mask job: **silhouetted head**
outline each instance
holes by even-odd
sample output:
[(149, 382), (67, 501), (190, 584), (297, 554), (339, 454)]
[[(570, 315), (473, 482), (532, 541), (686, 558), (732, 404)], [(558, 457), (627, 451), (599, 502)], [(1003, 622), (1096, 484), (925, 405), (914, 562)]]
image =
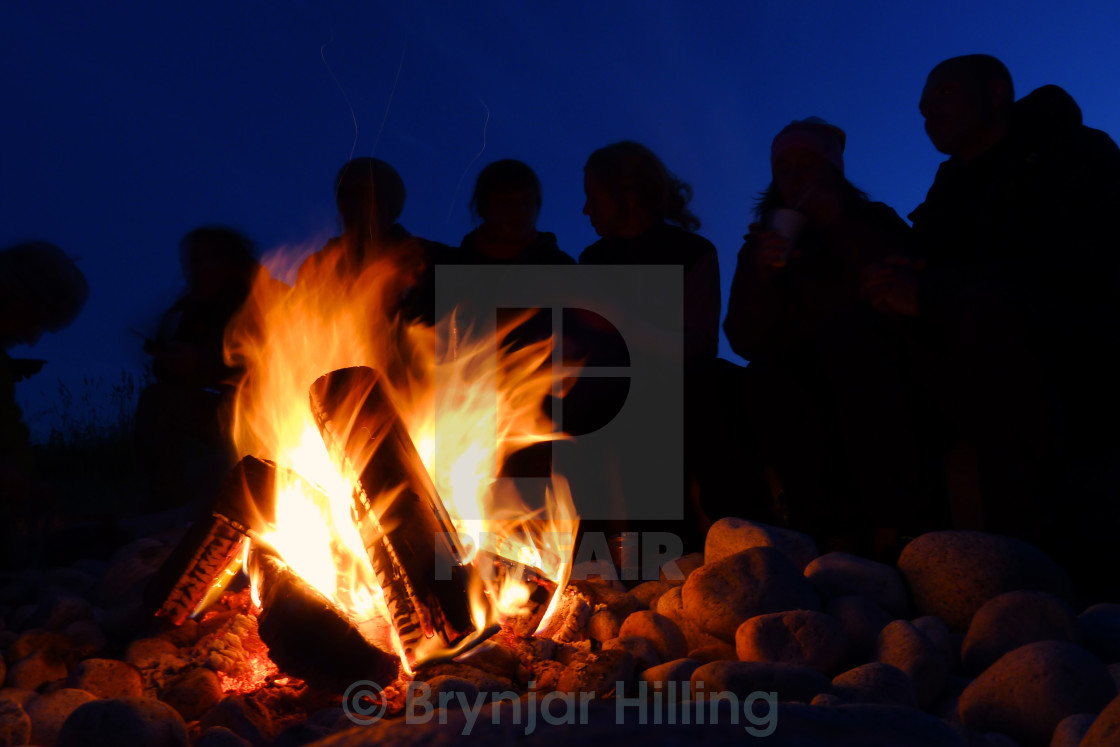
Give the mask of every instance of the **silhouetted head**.
[(925, 130), (937, 150), (948, 155), (970, 160), (995, 145), (1004, 136), (1014, 98), (1014, 90), (1010, 73), (1002, 62), (989, 55), (975, 54), (950, 58), (938, 64), (930, 73), (922, 93), (919, 108), (925, 120)]
[(586, 201), (583, 209), (599, 236), (637, 236), (656, 221), (663, 220), (677, 224), (689, 231), (697, 230), (701, 223), (687, 208), (692, 195), (691, 187), (671, 174), (658, 157), (646, 146), (629, 140), (605, 146), (591, 154), (584, 168)]
[(214, 297), (228, 290), (247, 291), (259, 267), (253, 243), (241, 233), (225, 226), (207, 226), (192, 230), (181, 239), (179, 248), (182, 271), (191, 291), (202, 297)]
[(471, 212), (482, 220), (493, 237), (498, 240), (519, 241), (531, 238), (536, 233), (536, 222), (542, 205), (541, 188), (538, 177), (527, 164), (513, 159), (503, 159), (487, 165), (478, 176), (470, 202)]
[(360, 157), (347, 162), (340, 170), (335, 181), (336, 202), (345, 232), (361, 231), (383, 237), (402, 214), (406, 193), (403, 181), (395, 169), (384, 160), (368, 157)]
[(89, 290), (85, 276), (70, 257), (55, 245), (44, 242), (29, 242), (0, 251), (0, 342), (4, 349), (19, 344), (35, 344), (44, 331), (56, 332), (71, 324), (85, 305)]
[(810, 117), (790, 123), (775, 136), (771, 148), (772, 181), (756, 202), (755, 217), (761, 219), (767, 211), (784, 207), (813, 212), (814, 201), (827, 194), (838, 195), (843, 203), (868, 199), (866, 194), (853, 185), (845, 176), (843, 154), (846, 143), (846, 135), (842, 129), (818, 117)]
[(771, 162), (773, 179), (785, 206), (799, 209), (820, 190), (838, 187), (844, 180), (844, 168), (843, 153), (846, 142), (846, 136), (843, 130), (817, 117), (810, 117), (804, 120), (795, 121), (783, 128), (773, 139), (771, 149)]

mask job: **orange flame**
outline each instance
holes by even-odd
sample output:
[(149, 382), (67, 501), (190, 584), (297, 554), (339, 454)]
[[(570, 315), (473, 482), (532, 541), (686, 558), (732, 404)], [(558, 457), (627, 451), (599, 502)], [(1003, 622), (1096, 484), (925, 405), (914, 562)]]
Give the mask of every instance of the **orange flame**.
[[(318, 377), (340, 368), (365, 365), (383, 373), (391, 396), (453, 522), (468, 562), (483, 548), (540, 571), (562, 589), (570, 566), (570, 542), (578, 522), (565, 480), (555, 477), (544, 508), (530, 509), (497, 475), (508, 455), (528, 444), (557, 438), (541, 408), (544, 398), (557, 392), (550, 366), (551, 339), (518, 348), (497, 345), (522, 318), (486, 337), (460, 330), (454, 314), (433, 327), (405, 323), (389, 313), (414, 275), (415, 263), (402, 253), (381, 255), (360, 267), (351, 267), (341, 242), (305, 263), (294, 288), (274, 280), (262, 270), (245, 306), (226, 332), (226, 360), (246, 370), (235, 400), (231, 433), (239, 453), (270, 460), (317, 486), (321, 493), (306, 490), (300, 480), (277, 480), (275, 524), (260, 528), (256, 541), (277, 552), (290, 567), (345, 612), (371, 640), (384, 647), (389, 613), (351, 514), (356, 475), (364, 465), (353, 465), (355, 474), (342, 474), (333, 462), (310, 410), (309, 389)], [(480, 588), (471, 590), (472, 617), (479, 630), (523, 610), (530, 591), (518, 573), (488, 579), (484, 573)]]

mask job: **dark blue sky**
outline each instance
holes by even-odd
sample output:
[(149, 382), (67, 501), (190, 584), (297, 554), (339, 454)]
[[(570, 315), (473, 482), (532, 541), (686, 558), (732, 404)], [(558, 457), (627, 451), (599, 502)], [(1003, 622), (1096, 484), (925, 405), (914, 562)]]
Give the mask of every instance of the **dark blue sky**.
[[(477, 171), (491, 160), (512, 156), (532, 164), (543, 182), (544, 204), (538, 227), (557, 233), (561, 248), (575, 256), (596, 238), (582, 211), (582, 164), (593, 149), (624, 137), (648, 143), (695, 191), (693, 208), (720, 253), (724, 300), (755, 195), (769, 183), (769, 140), (788, 121), (815, 113), (848, 131), (847, 174), (856, 184), (905, 215), (922, 200), (941, 158), (925, 138), (916, 104), (927, 70), (946, 56), (983, 51), (1006, 61), (1020, 96), (1047, 82), (1063, 86), (1079, 101), (1089, 125), (1119, 134), (1120, 5), (1112, 1), (1061, 6), (1048, 2), (699, 2), (643, 0), (552, 2), (313, 2), (231, 0), (178, 4), (177, 10), (148, 2), (0, 3), (0, 246), (31, 238), (51, 240), (79, 258), (92, 287), (89, 305), (73, 327), (15, 355), (48, 358), (51, 364), (21, 391), (26, 401), (65, 382), (139, 369), (145, 361), (131, 327), (147, 331), (181, 288), (176, 248), (182, 234), (203, 223), (226, 223), (242, 229), (264, 250), (315, 248), (336, 230), (330, 181), (350, 155), (378, 155), (397, 166), (410, 193), (401, 222), (414, 233), (455, 245), (471, 227), (466, 205)], [(722, 355), (737, 361), (724, 342)]]

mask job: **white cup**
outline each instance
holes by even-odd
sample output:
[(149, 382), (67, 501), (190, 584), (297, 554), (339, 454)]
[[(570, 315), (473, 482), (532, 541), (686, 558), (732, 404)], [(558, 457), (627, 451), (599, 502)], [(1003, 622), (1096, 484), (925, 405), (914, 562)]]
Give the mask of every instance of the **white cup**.
[(808, 222), (808, 217), (802, 212), (788, 208), (777, 208), (768, 212), (765, 221), (765, 227), (779, 233), (786, 241), (787, 247), (783, 259), (788, 261), (789, 256)]

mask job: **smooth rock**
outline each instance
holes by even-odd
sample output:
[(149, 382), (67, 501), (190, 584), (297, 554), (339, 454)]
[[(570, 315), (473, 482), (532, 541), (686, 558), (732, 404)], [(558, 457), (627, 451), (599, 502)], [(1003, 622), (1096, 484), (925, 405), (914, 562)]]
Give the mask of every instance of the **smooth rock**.
[(16, 688), (4, 688), (0, 689), (0, 700), (9, 700), (18, 704), (25, 709), (30, 701), (40, 696), (38, 692)]
[(192, 747), (251, 747), (251, 744), (226, 727), (214, 726), (202, 731), (198, 737), (194, 742)]
[(1073, 586), (1065, 572), (1037, 548), (1018, 539), (977, 531), (938, 531), (919, 536), (904, 547), (897, 565), (907, 582), (915, 606), (921, 614), (939, 616), (952, 630), (965, 631), (974, 615), (985, 602), (1007, 591), (1035, 590), (1048, 592), (1067, 602), (1073, 602)]
[(430, 688), (430, 703), (441, 703), (440, 697), (443, 692), (456, 696), (448, 702), (455, 704), (460, 695), (470, 703), (474, 703), (479, 693), (477, 686), (465, 679), (448, 675), (442, 675), (433, 678), (427, 682)]
[(801, 572), (818, 554), (815, 544), (809, 536), (796, 531), (734, 517), (726, 517), (715, 522), (709, 529), (705, 539), (704, 557), (707, 563), (713, 563), (747, 549), (759, 547), (772, 547), (780, 552)]
[(671, 585), (682, 585), (690, 574), (705, 563), (705, 554), (698, 552), (683, 555), (678, 558), (667, 561), (659, 570), (659, 581)]
[(1055, 728), (1050, 741), (1049, 747), (1079, 747), (1084, 737), (1096, 719), (1098, 714), (1073, 714), (1063, 719)]
[(59, 631), (74, 622), (93, 619), (94, 613), (93, 605), (86, 599), (82, 597), (62, 595), (43, 600), (27, 622), (28, 626), (54, 631)]
[(162, 747), (187, 747), (189, 743), (185, 724), (178, 712), (158, 700), (136, 697), (123, 697), (91, 701), (77, 708), (65, 721), (58, 736), (57, 747), (108, 747), (112, 745), (150, 745)]
[(79, 689), (63, 688), (42, 695), (29, 703), (26, 709), (32, 724), (32, 743), (40, 747), (55, 747), (64, 723), (71, 714), (82, 705), (97, 699), (95, 695)]
[(659, 654), (654, 644), (647, 639), (636, 635), (632, 635), (626, 639), (616, 638), (606, 642), (603, 646), (603, 651), (614, 650), (622, 650), (628, 652), (634, 660), (634, 670), (640, 672), (663, 663), (664, 659)]
[(67, 686), (90, 692), (102, 698), (116, 698), (141, 697), (143, 688), (140, 673), (136, 668), (126, 662), (110, 659), (87, 659), (78, 663), (70, 673), (67, 682)]
[(1120, 742), (1120, 696), (1117, 696), (1097, 715), (1078, 747), (1116, 747)]
[(157, 666), (164, 657), (178, 657), (179, 649), (172, 642), (160, 637), (138, 639), (132, 642), (126, 650), (124, 660), (131, 664), (139, 669), (146, 669)]
[(930, 639), (909, 621), (894, 620), (882, 629), (876, 645), (875, 660), (896, 667), (905, 673), (911, 681), (918, 707), (926, 710), (935, 703), (946, 686), (950, 670), (950, 663), (943, 649)]
[(159, 699), (175, 709), (185, 721), (199, 720), (224, 696), (218, 675), (208, 668), (199, 667), (188, 670), (159, 693)]
[(659, 580), (644, 581), (627, 592), (641, 603), (642, 608), (649, 609), (655, 609), (657, 599), (663, 594), (670, 590), (675, 585)]
[(686, 643), (690, 651), (715, 645), (730, 645), (724, 641), (707, 633), (696, 623), (683, 612), (682, 586), (675, 586), (660, 596), (657, 600), (656, 612), (673, 621), (685, 637)]
[(9, 667), (5, 682), (5, 686), (28, 690), (38, 690), (45, 685), (63, 680), (67, 677), (67, 669), (65, 664), (48, 651), (39, 650), (17, 661)]
[(804, 572), (824, 604), (838, 597), (857, 594), (870, 598), (896, 618), (906, 617), (909, 610), (907, 590), (902, 577), (896, 569), (888, 565), (843, 552), (832, 552), (816, 558), (806, 566)]
[(832, 687), (835, 695), (847, 702), (916, 707), (916, 699), (910, 678), (901, 670), (894, 666), (880, 662), (872, 662), (851, 669), (836, 676), (832, 681)]
[(646, 610), (636, 612), (627, 617), (619, 629), (618, 637), (622, 640), (635, 636), (647, 639), (655, 648), (661, 661), (665, 662), (685, 657), (689, 651), (685, 636), (671, 619), (656, 612)]
[(798, 609), (816, 610), (820, 607), (817, 597), (810, 584), (785, 555), (771, 547), (762, 546), (751, 548), (708, 563), (691, 574), (681, 589), (684, 614), (704, 631), (731, 643), (741, 622), (758, 615)]
[(1076, 623), (1081, 645), (1107, 664), (1120, 662), (1120, 603), (1100, 603), (1091, 606), (1078, 615)]
[(665, 684), (669, 682), (683, 683), (690, 682), (692, 674), (702, 663), (690, 658), (681, 658), (644, 670), (639, 678), (649, 683), (660, 683)]
[(819, 672), (811, 668), (788, 664), (761, 662), (718, 661), (701, 665), (695, 669), (690, 679), (692, 693), (697, 696), (702, 690), (706, 693), (731, 692), (743, 698), (754, 692), (776, 692), (779, 700), (809, 703), (818, 694), (832, 691), (829, 680)]
[(72, 654), (73, 642), (61, 633), (36, 629), (24, 632), (11, 646), (6, 653), (6, 658), (9, 664), (35, 653), (44, 652), (50, 654), (55, 660), (64, 661)]
[(735, 661), (738, 659), (735, 647), (732, 644), (722, 642), (690, 650), (688, 658), (704, 663), (727, 660), (728, 661)]
[(1055, 728), (1066, 717), (1074, 714), (1099, 712), (1115, 694), (1111, 678), (1099, 660), (1076, 644), (1058, 641), (1044, 641), (1025, 645), (1004, 655), (973, 681), (960, 696), (960, 717), (965, 726), (978, 731), (996, 731), (1006, 734), (1024, 745), (1047, 745)]
[(14, 701), (0, 698), (0, 747), (14, 747), (29, 743), (31, 736), (31, 719), (20, 704)]
[(913, 626), (925, 635), (927, 639), (943, 652), (949, 664), (951, 671), (958, 670), (960, 662), (960, 646), (963, 638), (956, 634), (952, 633), (940, 618), (927, 615), (910, 620)]
[(591, 615), (585, 628), (586, 635), (593, 640), (603, 642), (618, 637), (621, 624), (619, 617), (608, 609), (603, 609)]
[(737, 658), (742, 661), (778, 662), (809, 667), (826, 674), (835, 670), (848, 654), (849, 644), (841, 623), (830, 615), (810, 610), (795, 610), (754, 616), (740, 625), (735, 635)]
[(62, 632), (72, 643), (74, 656), (79, 660), (95, 656), (105, 650), (108, 643), (106, 636), (99, 625), (92, 620), (80, 620), (67, 625)]
[(981, 672), (1006, 653), (1023, 645), (1039, 641), (1054, 640), (1077, 642), (1077, 630), (1073, 610), (1059, 599), (1048, 593), (1035, 591), (1015, 591), (998, 595), (987, 602), (979, 609), (973, 618), (964, 641), (961, 657), (966, 671)]
[(265, 743), (272, 737), (273, 727), (271, 715), (255, 701), (240, 695), (227, 695), (206, 713), (199, 723), (201, 730), (216, 726), (224, 726), (257, 747)]
[(894, 618), (872, 599), (862, 595), (847, 595), (832, 599), (825, 607), (825, 612), (839, 621), (849, 641), (850, 647), (850, 657), (853, 662), (863, 663), (872, 656), (876, 642), (881, 631)]

